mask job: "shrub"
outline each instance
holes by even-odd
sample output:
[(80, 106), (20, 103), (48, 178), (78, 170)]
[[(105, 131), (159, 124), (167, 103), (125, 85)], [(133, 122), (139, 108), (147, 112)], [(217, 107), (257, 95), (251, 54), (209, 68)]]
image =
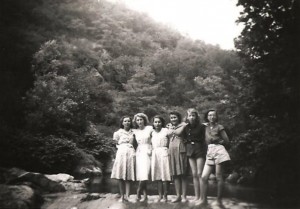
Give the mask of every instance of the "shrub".
[(80, 157), (80, 150), (76, 146), (76, 144), (63, 137), (47, 136), (33, 136), (29, 134), (23, 132), (17, 135), (8, 137), (1, 141), (1, 147), (5, 147), (5, 150), (1, 150), (1, 165), (8, 167), (16, 166), (27, 170), (45, 173), (56, 173), (60, 172), (69, 173), (73, 170), (76, 164)]

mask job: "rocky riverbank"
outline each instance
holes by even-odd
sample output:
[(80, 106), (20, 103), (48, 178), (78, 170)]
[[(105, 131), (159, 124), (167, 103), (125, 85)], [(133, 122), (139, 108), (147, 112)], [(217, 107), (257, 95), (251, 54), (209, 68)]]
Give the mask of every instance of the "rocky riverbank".
[(73, 176), (66, 174), (45, 175), (40, 173), (28, 172), (24, 170), (17, 168), (0, 168), (0, 209), (11, 209), (15, 208), (22, 209), (35, 209), (39, 208), (44, 204), (45, 200), (45, 195), (69, 192), (85, 192), (88, 185), (92, 183), (92, 176), (102, 176), (102, 171), (96, 168), (92, 170), (86, 168), (85, 173), (88, 178), (80, 180), (74, 180)]
[[(57, 208), (66, 209), (146, 209), (190, 209), (199, 208), (201, 207), (195, 205), (192, 201), (193, 197), (188, 195), (188, 203), (171, 203), (171, 199), (176, 197), (173, 195), (169, 195), (169, 199), (167, 203), (156, 202), (158, 195), (150, 195), (147, 202), (135, 202), (136, 195), (131, 195), (131, 196), (128, 202), (119, 202), (119, 194), (103, 193), (73, 193), (68, 192), (66, 193), (62, 193), (51, 195), (46, 195), (45, 198), (46, 202), (42, 207), (42, 209), (59, 209)], [(242, 202), (235, 199), (224, 198), (223, 201), (224, 208), (229, 209), (260, 209), (266, 208), (252, 203)], [(215, 205), (216, 199), (213, 197), (208, 197), (208, 205), (200, 208), (206, 209), (220, 209), (220, 206)]]

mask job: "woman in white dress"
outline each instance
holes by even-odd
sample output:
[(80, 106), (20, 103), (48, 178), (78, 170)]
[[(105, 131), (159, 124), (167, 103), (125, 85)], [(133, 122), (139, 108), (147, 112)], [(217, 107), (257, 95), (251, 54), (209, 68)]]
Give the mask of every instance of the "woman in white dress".
[[(136, 156), (136, 178), (139, 183), (137, 191), (137, 201), (147, 201), (147, 182), (150, 178), (151, 153), (151, 142), (150, 140), (151, 134), (153, 130), (152, 126), (147, 126), (149, 122), (148, 117), (143, 113), (138, 113), (134, 116), (133, 120), (133, 124), (136, 129), (133, 129), (138, 146), (137, 145)], [(141, 194), (142, 192), (144, 196), (142, 200), (141, 198)]]
[(151, 171), (152, 181), (157, 181), (158, 185), (158, 189), (159, 197), (157, 202), (167, 202), (168, 186), (170, 180), (171, 182), (171, 173), (169, 157), (168, 144), (169, 146), (168, 129), (163, 127), (165, 126), (165, 121), (162, 117), (157, 115), (153, 119), (153, 127), (154, 129), (151, 135), (152, 148), (152, 152)]
[[(121, 202), (128, 201), (130, 193), (130, 187), (131, 181), (135, 181), (135, 150), (133, 146), (134, 140), (134, 134), (132, 130), (132, 119), (128, 116), (123, 116), (120, 120), (120, 129), (113, 134), (113, 140), (116, 141), (118, 150), (116, 156), (113, 166), (112, 170), (111, 177), (118, 180), (120, 193), (121, 197), (119, 201)], [(124, 186), (126, 191), (124, 195)]]

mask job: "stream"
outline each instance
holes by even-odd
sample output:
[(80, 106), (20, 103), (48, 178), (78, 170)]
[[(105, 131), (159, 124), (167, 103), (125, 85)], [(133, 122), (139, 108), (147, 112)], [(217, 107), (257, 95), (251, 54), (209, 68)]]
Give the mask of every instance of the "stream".
[[(232, 199), (237, 202), (243, 202), (252, 203), (258, 205), (257, 209), (258, 208), (278, 208), (272, 204), (275, 201), (272, 197), (272, 191), (268, 190), (248, 187), (233, 184), (225, 183), (223, 197), (228, 199)], [(110, 178), (110, 174), (105, 174), (103, 178), (99, 179), (94, 179), (94, 183), (89, 186), (88, 190), (89, 192), (108, 193), (116, 194), (119, 192), (118, 185), (118, 181)], [(208, 196), (215, 197), (217, 193), (217, 184), (213, 181), (209, 181), (209, 187)], [(149, 195), (157, 195), (157, 187), (155, 182), (150, 181), (147, 185), (147, 190)], [(194, 196), (194, 191), (191, 177), (188, 177), (188, 181), (187, 196)], [(137, 182), (133, 182), (131, 188), (131, 194), (134, 195), (136, 194)], [(175, 195), (175, 190), (174, 185), (175, 184), (171, 183), (169, 189), (169, 195)]]

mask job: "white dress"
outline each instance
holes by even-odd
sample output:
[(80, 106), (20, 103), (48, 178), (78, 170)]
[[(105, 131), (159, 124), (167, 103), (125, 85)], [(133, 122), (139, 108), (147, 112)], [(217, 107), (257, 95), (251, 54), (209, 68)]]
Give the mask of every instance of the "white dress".
[(135, 180), (135, 151), (133, 147), (129, 142), (133, 140), (134, 134), (132, 130), (126, 131), (123, 129), (119, 129), (118, 131), (114, 133), (113, 138), (114, 141), (115, 139), (118, 143), (117, 148), (118, 148), (115, 160), (113, 166), (111, 176), (111, 178), (136, 181)]
[(133, 131), (135, 135), (138, 146), (137, 145), (136, 156), (136, 177), (137, 181), (142, 181), (149, 180), (150, 178), (151, 155), (151, 140), (150, 142), (151, 133), (153, 130), (152, 126), (145, 126), (143, 130), (137, 129), (133, 129)]
[(164, 128), (162, 128), (160, 132), (153, 131), (151, 140), (152, 144), (152, 152), (151, 169), (151, 173), (152, 181), (160, 180), (165, 181), (171, 181), (171, 173), (169, 157), (168, 144), (169, 144), (168, 133), (168, 129)]

